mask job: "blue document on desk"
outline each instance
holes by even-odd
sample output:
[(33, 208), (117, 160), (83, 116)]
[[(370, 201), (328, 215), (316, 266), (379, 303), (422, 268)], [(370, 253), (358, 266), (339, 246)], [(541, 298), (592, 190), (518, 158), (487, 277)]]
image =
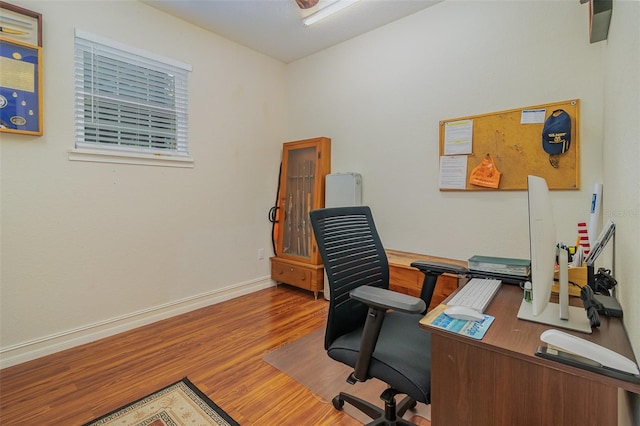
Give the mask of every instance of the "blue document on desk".
[(449, 306), (440, 304), (427, 314), (420, 322), (422, 324), (440, 328), (450, 332), (479, 340), (483, 338), (486, 332), (496, 317), (485, 314), (482, 315), (486, 318), (482, 321), (477, 321), (457, 319), (452, 318), (446, 315), (443, 311)]

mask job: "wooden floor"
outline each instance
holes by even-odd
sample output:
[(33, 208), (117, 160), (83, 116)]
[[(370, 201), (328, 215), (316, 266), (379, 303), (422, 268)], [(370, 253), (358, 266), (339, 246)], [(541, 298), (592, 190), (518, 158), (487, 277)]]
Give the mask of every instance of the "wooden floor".
[[(15, 366), (0, 370), (0, 425), (79, 425), (135, 400), (186, 376), (217, 404), (242, 425), (360, 425), (352, 417), (333, 408), (331, 404), (316, 397), (307, 389), (262, 360), (263, 355), (324, 326), (328, 301), (314, 299), (311, 293), (281, 285), (175, 317), (95, 342)], [(422, 426), (431, 424), (417, 417), (412, 420)]]

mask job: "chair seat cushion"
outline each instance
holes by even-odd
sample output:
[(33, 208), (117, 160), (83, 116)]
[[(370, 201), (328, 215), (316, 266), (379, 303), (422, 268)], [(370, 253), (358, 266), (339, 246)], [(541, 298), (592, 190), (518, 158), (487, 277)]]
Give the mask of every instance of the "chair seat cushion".
[[(425, 403), (430, 403), (430, 396), (431, 334), (419, 328), (419, 321), (424, 316), (394, 312), (390, 312), (386, 314), (369, 369), (369, 377), (376, 377), (402, 393), (406, 394), (418, 401)], [(333, 359), (355, 368), (360, 347), (362, 331), (362, 327), (339, 337), (328, 348), (328, 355)]]

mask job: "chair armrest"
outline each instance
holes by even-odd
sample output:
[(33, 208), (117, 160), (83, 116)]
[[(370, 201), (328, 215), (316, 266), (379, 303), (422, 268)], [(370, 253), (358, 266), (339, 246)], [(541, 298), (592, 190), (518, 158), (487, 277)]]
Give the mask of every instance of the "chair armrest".
[(458, 275), (465, 275), (468, 273), (468, 269), (462, 266), (457, 265), (449, 263), (445, 263), (432, 261), (422, 261), (418, 260), (411, 263), (410, 266), (418, 269), (425, 274), (430, 273), (435, 273), (439, 274), (444, 273), (450, 273)]
[(356, 288), (350, 292), (350, 297), (363, 303), (371, 307), (384, 310), (388, 309), (408, 313), (422, 313), (426, 308), (425, 302), (419, 298), (396, 292), (391, 290), (364, 285)]
[(467, 275), (468, 271), (467, 268), (453, 264), (430, 261), (422, 261), (418, 260), (411, 263), (410, 266), (418, 269), (425, 275), (421, 289), (420, 298), (425, 301), (427, 307), (423, 313), (426, 314), (426, 311), (431, 303), (431, 300), (436, 286), (439, 275), (443, 273), (453, 273), (459, 275)]
[(413, 314), (421, 313), (426, 310), (425, 302), (421, 299), (386, 289), (364, 285), (350, 291), (350, 297), (368, 306), (368, 313), (361, 336), (360, 348), (354, 371), (347, 380), (351, 385), (357, 381), (366, 381), (369, 377), (368, 371), (373, 352), (376, 346), (379, 334), (386, 314), (389, 309), (396, 311)]

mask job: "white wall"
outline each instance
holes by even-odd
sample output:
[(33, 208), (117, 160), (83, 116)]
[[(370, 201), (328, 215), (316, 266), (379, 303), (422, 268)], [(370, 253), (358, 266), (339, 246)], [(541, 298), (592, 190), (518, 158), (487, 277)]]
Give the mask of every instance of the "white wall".
[[(604, 144), (602, 155), (604, 159), (604, 185), (603, 210), (605, 218), (616, 222), (615, 275), (619, 283), (618, 290), (618, 297), (623, 307), (626, 327), (636, 354), (636, 358), (640, 357), (640, 233), (640, 123), (638, 119), (640, 115), (640, 31), (637, 26), (640, 21), (640, 1), (615, 1), (605, 57), (605, 77)], [(629, 399), (633, 400), (633, 409), (629, 414), (630, 424), (640, 425), (640, 394), (628, 394)]]
[(603, 76), (602, 67), (603, 45), (588, 44), (588, 9), (577, 2), (504, 1), (492, 2), (446, 1), (404, 19), (292, 64), (288, 67), (289, 101), (289, 138), (296, 139), (320, 133), (332, 138), (332, 170), (337, 171), (357, 171), (363, 174), (363, 201), (371, 206), (386, 247), (462, 259), (480, 253), (500, 256), (529, 257), (526, 191), (480, 192), (440, 192), (438, 188), (439, 120), (580, 98), (581, 102), (581, 191), (557, 191), (553, 193), (559, 239), (575, 243), (578, 221), (587, 220), (593, 183), (601, 181)]
[(619, 1), (614, 4), (614, 8), (605, 59), (606, 67), (605, 92), (604, 133), (603, 138), (604, 178), (606, 185), (604, 189), (603, 208), (605, 219), (612, 219), (616, 224), (616, 277), (620, 283), (618, 295), (624, 308), (627, 328), (630, 334), (637, 337), (633, 342), (636, 353), (640, 355), (640, 261), (640, 249), (638, 245), (640, 238), (640, 125), (638, 118), (640, 114), (640, 32), (637, 27), (640, 20), (640, 2)]
[[(268, 256), (271, 252), (270, 227), (266, 212), (274, 204), (281, 145), (285, 140), (285, 65), (165, 14), (136, 1), (15, 1), (11, 2), (42, 13), (44, 34), (44, 137), (1, 134), (1, 294), (0, 343), (3, 367), (130, 327), (270, 285)], [(190, 169), (68, 161), (68, 151), (74, 147), (74, 31), (75, 27), (193, 65), (189, 78), (190, 102), (190, 149), (196, 167)], [(264, 248), (267, 259), (257, 260), (258, 248)]]

